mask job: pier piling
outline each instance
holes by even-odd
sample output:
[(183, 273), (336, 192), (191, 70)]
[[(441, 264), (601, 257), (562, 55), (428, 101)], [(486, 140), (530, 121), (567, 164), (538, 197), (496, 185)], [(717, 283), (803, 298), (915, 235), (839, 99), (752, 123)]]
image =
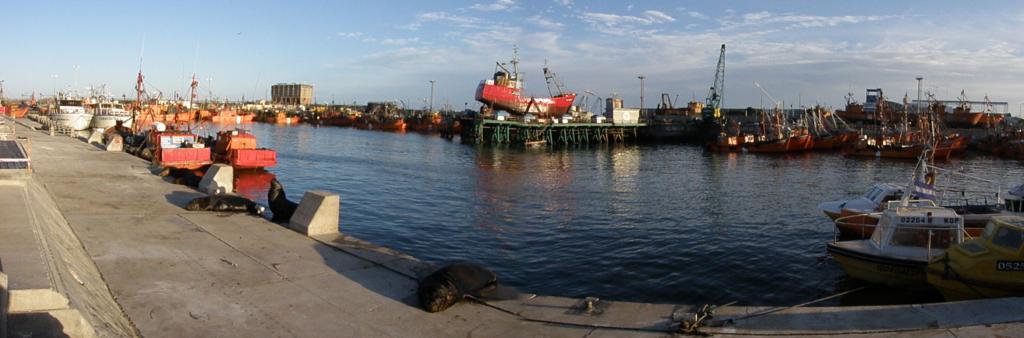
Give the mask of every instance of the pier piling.
[(516, 121), (505, 121), (484, 119), (473, 121), (472, 132), (462, 135), (471, 139), (471, 142), (487, 144), (508, 144), (523, 145), (539, 143), (546, 143), (552, 145), (573, 145), (599, 143), (618, 143), (637, 139), (638, 131), (645, 124), (577, 123), (527, 123)]

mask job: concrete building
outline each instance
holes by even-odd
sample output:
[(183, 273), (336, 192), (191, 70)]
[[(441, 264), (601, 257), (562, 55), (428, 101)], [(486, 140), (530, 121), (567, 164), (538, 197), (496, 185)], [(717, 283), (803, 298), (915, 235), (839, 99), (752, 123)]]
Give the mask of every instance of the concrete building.
[(273, 85), (272, 84), (271, 93), (273, 104), (298, 105), (309, 105), (313, 103), (313, 86), (306, 84), (292, 84), (281, 83)]

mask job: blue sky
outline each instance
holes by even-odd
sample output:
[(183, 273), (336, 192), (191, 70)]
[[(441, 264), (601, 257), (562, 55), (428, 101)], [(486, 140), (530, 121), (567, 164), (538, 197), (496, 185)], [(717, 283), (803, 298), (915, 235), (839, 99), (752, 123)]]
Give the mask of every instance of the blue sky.
[(141, 1), (9, 2), (2, 5), (5, 15), (0, 73), (9, 97), (73, 86), (76, 76), (79, 90), (104, 83), (113, 94), (131, 93), (141, 51), (149, 89), (169, 94), (185, 90), (193, 71), (201, 81), (202, 94), (235, 99), (267, 96), (270, 84), (281, 82), (314, 83), (319, 102), (399, 100), (418, 108), (429, 94), (429, 79), (438, 81), (434, 104), (473, 105), (474, 86), (493, 72), (494, 62), (508, 60), (517, 45), (530, 94), (548, 93), (540, 70), (545, 60), (571, 90), (592, 92), (602, 97), (618, 92), (631, 107), (639, 105), (639, 74), (646, 75), (646, 106), (653, 106), (662, 91), (684, 102), (692, 97), (702, 100), (712, 79), (719, 44), (727, 43), (725, 103), (729, 107), (761, 106), (762, 94), (751, 84), (756, 81), (787, 105), (822, 103), (838, 107), (849, 90), (862, 100), (865, 87), (881, 87), (894, 99), (916, 91), (915, 75), (924, 76), (925, 88), (944, 98), (954, 98), (963, 88), (971, 99), (981, 99), (987, 94), (993, 101), (1009, 101), (1015, 114), (1024, 98), (1019, 82), (1024, 78), (1024, 57), (1020, 49), (1024, 40), (1024, 5), (1010, 1), (834, 1), (651, 1), (621, 2), (566, 0), (492, 0), (484, 1), (245, 1)]

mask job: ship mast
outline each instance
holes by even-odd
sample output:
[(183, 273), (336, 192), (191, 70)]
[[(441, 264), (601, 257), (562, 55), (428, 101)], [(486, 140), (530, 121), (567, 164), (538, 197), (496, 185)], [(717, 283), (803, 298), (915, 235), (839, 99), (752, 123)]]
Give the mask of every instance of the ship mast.
[(144, 77), (142, 73), (144, 49), (144, 40), (140, 52), (140, 62), (139, 71), (137, 77), (137, 82), (135, 87), (136, 93), (136, 106), (132, 113), (132, 128), (133, 134), (139, 132), (140, 125), (138, 118), (142, 110), (142, 103), (141, 99), (144, 91)]

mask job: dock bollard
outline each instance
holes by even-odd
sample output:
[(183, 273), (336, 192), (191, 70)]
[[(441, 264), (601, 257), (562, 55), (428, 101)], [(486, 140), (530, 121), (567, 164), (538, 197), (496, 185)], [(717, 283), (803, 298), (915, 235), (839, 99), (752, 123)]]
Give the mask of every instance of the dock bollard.
[(100, 130), (96, 130), (94, 129), (91, 133), (87, 139), (87, 143), (90, 144), (103, 144), (103, 132)]
[(116, 134), (111, 136), (106, 140), (105, 145), (105, 150), (108, 151), (119, 152), (123, 151), (123, 140), (122, 136)]
[(233, 183), (233, 169), (230, 165), (222, 164), (214, 164), (205, 173), (198, 186), (199, 190), (210, 195), (228, 194), (234, 192)]
[(289, 221), (289, 227), (294, 230), (311, 237), (319, 235), (336, 235), (340, 234), (338, 227), (340, 208), (340, 198), (338, 194), (322, 191), (315, 190), (306, 192)]

